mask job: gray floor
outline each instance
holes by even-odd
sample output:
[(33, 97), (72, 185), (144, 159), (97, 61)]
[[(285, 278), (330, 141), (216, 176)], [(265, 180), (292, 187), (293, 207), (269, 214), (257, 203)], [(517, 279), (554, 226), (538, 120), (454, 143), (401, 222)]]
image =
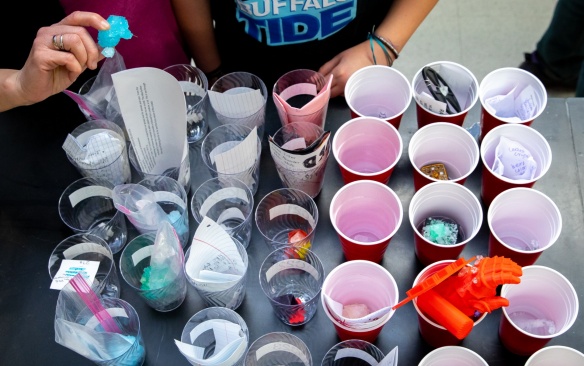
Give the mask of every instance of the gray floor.
[[(479, 82), (490, 72), (500, 67), (516, 67), (523, 61), (523, 53), (533, 51), (536, 43), (547, 27), (552, 15), (556, 0), (441, 0), (436, 6), (403, 49), (394, 67), (400, 71), (411, 81), (416, 72), (426, 64), (437, 61), (451, 61), (463, 65), (473, 73)], [(575, 95), (571, 92), (548, 91), (548, 97), (570, 97)]]

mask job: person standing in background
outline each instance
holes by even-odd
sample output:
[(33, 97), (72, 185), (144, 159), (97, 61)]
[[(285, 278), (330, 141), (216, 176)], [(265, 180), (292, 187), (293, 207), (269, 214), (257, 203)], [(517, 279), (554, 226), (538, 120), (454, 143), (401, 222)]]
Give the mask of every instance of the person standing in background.
[(546, 88), (575, 90), (575, 97), (584, 97), (584, 0), (558, 0), (550, 24), (536, 45), (534, 52), (524, 54), (525, 60), (520, 64), (520, 68), (530, 72), (540, 79)]

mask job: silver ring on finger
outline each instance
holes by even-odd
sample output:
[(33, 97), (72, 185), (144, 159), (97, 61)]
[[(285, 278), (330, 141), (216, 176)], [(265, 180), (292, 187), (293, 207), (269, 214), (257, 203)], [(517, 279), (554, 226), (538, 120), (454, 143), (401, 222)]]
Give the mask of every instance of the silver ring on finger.
[(53, 45), (56, 49), (61, 51), (65, 51), (65, 49), (63, 41), (63, 34), (59, 35), (53, 35), (52, 40)]

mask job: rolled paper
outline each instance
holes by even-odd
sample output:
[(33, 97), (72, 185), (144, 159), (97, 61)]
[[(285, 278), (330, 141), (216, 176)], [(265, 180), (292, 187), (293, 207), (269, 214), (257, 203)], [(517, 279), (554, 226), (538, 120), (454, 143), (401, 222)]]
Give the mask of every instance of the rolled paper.
[(417, 304), (420, 310), (427, 315), (434, 321), (444, 327), (457, 338), (462, 340), (469, 334), (472, 329), (474, 324), (473, 320), (448, 301), (434, 290), (429, 290), (419, 296), (418, 295)]

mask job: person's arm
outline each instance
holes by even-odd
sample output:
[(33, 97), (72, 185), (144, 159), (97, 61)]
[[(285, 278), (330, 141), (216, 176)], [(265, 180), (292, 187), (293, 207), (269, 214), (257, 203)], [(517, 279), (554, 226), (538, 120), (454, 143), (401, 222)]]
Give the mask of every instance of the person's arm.
[[(221, 62), (215, 39), (213, 22), (209, 0), (171, 0), (175, 14), (178, 23), (182, 34), (188, 46), (197, 68), (201, 69), (204, 73), (208, 74), (220, 68)], [(209, 80), (210, 86), (213, 80)]]
[[(391, 42), (399, 53), (422, 22), (434, 7), (439, 0), (395, 0), (386, 16), (382, 22), (375, 30), (376, 34)], [(345, 85), (349, 77), (360, 68), (374, 64), (373, 57), (369, 40), (364, 40), (363, 42), (342, 52), (326, 63), (318, 71), (327, 78), (330, 74), (334, 75), (331, 93), (331, 98), (343, 94)], [(378, 64), (386, 64), (386, 59), (382, 49), (374, 42), (375, 57)], [(394, 56), (389, 50), (389, 54), (393, 60)]]
[(96, 13), (82, 12), (74, 12), (59, 22), (47, 27), (42, 27), (38, 31), (25, 64), (20, 70), (0, 69), (0, 112), (16, 107), (34, 104), (62, 91), (69, 87), (86, 68), (95, 69), (99, 60), (103, 58), (95, 42), (84, 27), (92, 27), (99, 30), (109, 29), (109, 25), (106, 20)]

